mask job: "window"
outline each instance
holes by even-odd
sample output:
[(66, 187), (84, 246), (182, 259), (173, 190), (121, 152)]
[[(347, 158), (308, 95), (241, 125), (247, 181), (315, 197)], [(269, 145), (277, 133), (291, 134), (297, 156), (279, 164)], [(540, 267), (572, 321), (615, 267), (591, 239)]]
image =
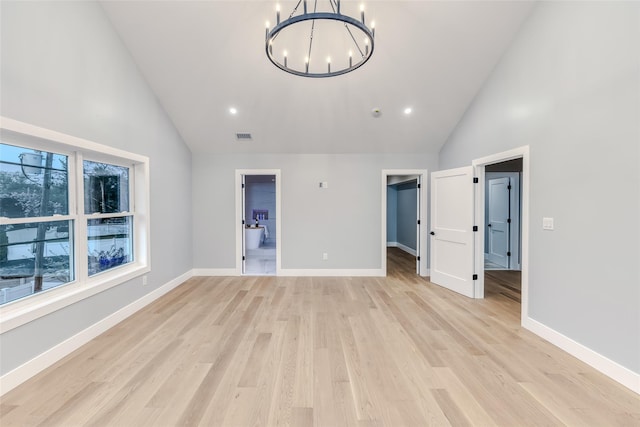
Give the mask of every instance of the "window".
[[(0, 216), (19, 220), (11, 224), (0, 225), (0, 305), (35, 293), (71, 282), (74, 278), (74, 273), (71, 267), (73, 259), (73, 243), (69, 237), (73, 224), (69, 219), (68, 156), (0, 143)], [(50, 221), (54, 217), (67, 221)]]
[(129, 211), (129, 168), (105, 163), (94, 162), (85, 160), (83, 169), (84, 183), (84, 210), (86, 214), (97, 218), (88, 220), (87, 226), (88, 244), (88, 270), (90, 276), (98, 273), (133, 261), (132, 247), (132, 217), (126, 213)]
[[(0, 135), (0, 309), (3, 315), (0, 330), (7, 331), (6, 318), (12, 318), (11, 328), (87, 297), (149, 271), (148, 176), (148, 158), (7, 119), (1, 118)], [(25, 313), (32, 313), (22, 322), (18, 318)]]

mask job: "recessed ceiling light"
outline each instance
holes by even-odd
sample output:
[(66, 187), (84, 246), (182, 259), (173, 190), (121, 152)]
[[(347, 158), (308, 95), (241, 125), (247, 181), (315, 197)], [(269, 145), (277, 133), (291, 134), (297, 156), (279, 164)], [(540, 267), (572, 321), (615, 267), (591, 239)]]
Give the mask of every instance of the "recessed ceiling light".
[(412, 113), (412, 108), (410, 107), (408, 107), (404, 109), (404, 114), (408, 115)]
[(229, 110), (230, 114), (234, 115), (237, 114), (238, 110), (234, 107), (233, 107), (229, 108)]

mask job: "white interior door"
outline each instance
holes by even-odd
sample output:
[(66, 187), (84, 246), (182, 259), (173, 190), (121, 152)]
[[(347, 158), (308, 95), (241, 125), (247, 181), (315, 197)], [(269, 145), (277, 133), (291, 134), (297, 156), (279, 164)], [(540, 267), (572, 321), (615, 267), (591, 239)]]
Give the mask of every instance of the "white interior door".
[(474, 297), (474, 284), (473, 277), (474, 263), (473, 240), (474, 197), (473, 170), (472, 166), (436, 172), (431, 174), (431, 279), (434, 283), (469, 297)]
[(488, 246), (487, 250), (488, 256), (488, 260), (492, 263), (503, 268), (509, 268), (509, 257), (508, 257), (510, 237), (510, 226), (509, 222), (510, 212), (510, 178), (504, 177), (505, 178), (490, 179), (488, 182), (488, 216), (487, 220)]

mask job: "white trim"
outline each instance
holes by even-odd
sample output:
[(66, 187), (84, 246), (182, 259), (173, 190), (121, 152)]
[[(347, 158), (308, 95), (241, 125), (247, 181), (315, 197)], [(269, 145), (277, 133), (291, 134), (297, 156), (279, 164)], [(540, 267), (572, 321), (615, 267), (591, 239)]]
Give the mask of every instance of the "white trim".
[(386, 273), (381, 269), (281, 269), (279, 276), (296, 277), (346, 277), (350, 276), (357, 277), (384, 277)]
[(387, 242), (387, 247), (396, 247), (413, 256), (417, 256), (417, 254), (416, 250), (409, 247), (398, 242)]
[(421, 229), (420, 230), (420, 240), (417, 244), (418, 248), (425, 248), (420, 250), (420, 276), (425, 277), (430, 274), (427, 264), (429, 256), (427, 243), (428, 239), (427, 203), (428, 169), (383, 169), (381, 172), (381, 263), (380, 276), (386, 276), (387, 268), (386, 256), (387, 240), (387, 177), (394, 175), (416, 175), (420, 177), (420, 207), (419, 205)]
[(531, 318), (527, 318), (522, 321), (522, 326), (580, 360), (607, 376), (623, 385), (636, 393), (640, 394), (640, 374), (639, 374), (628, 369), (587, 347), (543, 324)]
[(139, 155), (77, 137), (72, 136), (26, 123), (0, 116), (0, 127), (3, 131), (9, 131), (10, 133), (3, 133), (3, 138), (9, 137), (5, 142), (10, 143), (15, 143), (14, 139), (10, 138), (12, 132), (18, 134), (21, 140), (25, 140), (25, 137), (37, 144), (46, 144), (47, 150), (62, 150), (68, 154), (70, 146), (76, 147), (82, 151), (92, 151), (94, 155), (107, 161), (108, 159), (97, 154), (129, 159), (135, 162), (144, 163), (149, 159), (145, 156)]
[(193, 271), (190, 270), (140, 298), (80, 332), (37, 356), (0, 377), (0, 396), (8, 392), (58, 361), (125, 319), (175, 288), (193, 276)]
[(245, 175), (275, 175), (276, 179), (276, 276), (279, 276), (282, 269), (281, 264), (281, 242), (282, 224), (281, 220), (282, 216), (281, 187), (281, 169), (236, 169), (235, 172), (235, 217), (237, 221), (236, 232), (236, 260), (235, 275), (238, 276), (242, 275), (243, 237), (243, 227), (241, 220), (244, 214), (243, 212), (242, 177)]
[(214, 277), (223, 276), (240, 276), (236, 268), (196, 268), (192, 270), (193, 272), (193, 276), (210, 276)]

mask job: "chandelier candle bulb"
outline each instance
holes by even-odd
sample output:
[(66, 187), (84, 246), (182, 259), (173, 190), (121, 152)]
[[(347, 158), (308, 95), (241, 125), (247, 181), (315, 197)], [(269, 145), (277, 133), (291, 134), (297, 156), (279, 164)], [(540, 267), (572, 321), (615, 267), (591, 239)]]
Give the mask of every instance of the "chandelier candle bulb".
[(351, 51), (349, 51), (349, 67), (352, 67), (352, 58), (353, 52)]
[(375, 22), (372, 21), (371, 24), (371, 28), (372, 36), (375, 37)]
[(280, 6), (278, 3), (276, 6), (276, 21), (277, 21), (276, 25), (279, 25), (280, 23)]
[(364, 6), (365, 5), (362, 5), (360, 7), (361, 15), (361, 19), (363, 26), (365, 23)]
[(340, 0), (337, 0), (337, 14), (340, 14)]
[(307, 1), (305, 0), (303, 2), (304, 14), (307, 14)]

